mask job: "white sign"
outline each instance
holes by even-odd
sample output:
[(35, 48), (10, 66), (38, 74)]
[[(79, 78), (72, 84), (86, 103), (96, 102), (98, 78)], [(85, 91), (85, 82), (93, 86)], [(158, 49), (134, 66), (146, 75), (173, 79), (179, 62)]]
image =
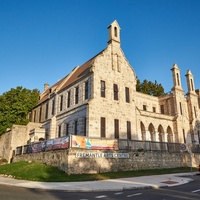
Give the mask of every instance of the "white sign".
[(90, 153), (81, 152), (77, 152), (76, 154), (76, 158), (129, 158), (129, 153), (96, 153), (88, 152)]
[(180, 147), (181, 151), (186, 151), (187, 149), (186, 144), (181, 144)]

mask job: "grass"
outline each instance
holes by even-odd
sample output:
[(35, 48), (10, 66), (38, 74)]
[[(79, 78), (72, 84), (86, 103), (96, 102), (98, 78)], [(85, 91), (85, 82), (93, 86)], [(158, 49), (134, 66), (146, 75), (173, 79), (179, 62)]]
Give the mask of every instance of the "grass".
[[(179, 173), (190, 172), (192, 168), (184, 167), (178, 168), (162, 169), (158, 169), (142, 170), (136, 171), (116, 172), (112, 172), (96, 174), (86, 174), (72, 175), (68, 175), (64, 172), (55, 167), (50, 166), (43, 164), (35, 162), (27, 163), (29, 162), (16, 162), (16, 163), (1, 165), (0, 168), (0, 174), (9, 175), (15, 178), (16, 179), (46, 182), (65, 182), (84, 181), (101, 180), (112, 179), (130, 177), (142, 176), (153, 175), (164, 174), (175, 173)], [(194, 169), (192, 170), (196, 171), (198, 170)]]

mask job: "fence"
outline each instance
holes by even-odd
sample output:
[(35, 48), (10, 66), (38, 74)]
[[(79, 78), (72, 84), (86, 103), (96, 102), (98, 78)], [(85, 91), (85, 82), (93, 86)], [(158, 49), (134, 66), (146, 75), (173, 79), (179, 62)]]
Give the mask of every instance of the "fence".
[[(16, 155), (18, 155), (34, 153), (45, 151), (49, 151), (62, 149), (75, 148), (86, 149), (107, 150), (122, 150), (145, 151), (159, 151), (173, 153), (180, 153), (181, 148), (181, 144), (179, 143), (171, 143), (163, 142), (147, 141), (133, 140), (121, 139), (115, 140), (117, 139), (95, 138), (86, 138), (88, 137), (69, 135), (71, 136), (67, 136), (60, 138), (58, 138), (40, 142), (28, 144), (30, 145), (20, 146), (16, 148)], [(194, 145), (190, 146), (190, 151), (193, 153), (200, 153), (200, 146), (196, 144), (192, 144)]]
[(200, 153), (200, 145), (194, 144), (191, 146), (191, 152), (194, 153)]
[(124, 140), (120, 139), (119, 142), (119, 149), (124, 150), (129, 150), (146, 151), (158, 151), (173, 152), (180, 152), (180, 143), (173, 143), (161, 142), (149, 141), (131, 140)]

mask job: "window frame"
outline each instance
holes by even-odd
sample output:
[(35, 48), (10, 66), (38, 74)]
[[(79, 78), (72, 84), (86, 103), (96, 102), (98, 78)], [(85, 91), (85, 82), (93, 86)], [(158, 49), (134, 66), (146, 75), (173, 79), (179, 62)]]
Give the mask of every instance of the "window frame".
[(100, 94), (101, 92), (101, 97), (104, 97), (105, 99), (106, 95), (106, 91), (105, 93), (106, 88), (106, 84), (105, 81), (101, 80), (100, 85), (101, 83), (101, 89)]
[(117, 100), (115, 101), (119, 100), (118, 94), (119, 90), (118, 89), (118, 85), (117, 84), (113, 84), (113, 88), (114, 96), (114, 100)]
[(129, 103), (130, 103), (130, 91), (128, 87), (125, 87), (125, 94), (126, 102)]
[(114, 133), (115, 139), (119, 139), (119, 119), (114, 119)]
[(105, 117), (101, 117), (100, 120), (100, 130), (101, 138), (105, 138), (106, 136), (106, 118)]

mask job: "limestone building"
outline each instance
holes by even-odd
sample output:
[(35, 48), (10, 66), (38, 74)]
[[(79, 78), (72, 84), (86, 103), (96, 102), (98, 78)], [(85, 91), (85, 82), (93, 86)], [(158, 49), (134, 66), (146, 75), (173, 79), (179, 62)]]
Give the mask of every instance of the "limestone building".
[[(52, 86), (45, 84), (44, 91), (41, 93), (39, 103), (31, 112), (30, 122), (40, 123), (44, 133), (43, 138), (48, 139), (55, 138), (70, 134), (81, 135), (91, 137), (114, 138), (138, 140), (186, 143), (190, 143), (194, 142), (199, 143), (200, 139), (200, 90), (195, 90), (194, 77), (189, 69), (186, 74), (187, 88), (188, 90), (186, 95), (181, 85), (180, 70), (175, 63), (171, 70), (172, 74), (173, 86), (171, 93), (159, 97), (155, 97), (141, 93), (136, 91), (136, 84), (137, 80), (135, 71), (131, 66), (125, 56), (120, 46), (120, 27), (115, 20), (108, 28), (108, 44), (106, 48), (82, 65), (75, 68), (66, 76)], [(36, 141), (37, 131), (32, 130), (30, 136), (32, 141)]]

